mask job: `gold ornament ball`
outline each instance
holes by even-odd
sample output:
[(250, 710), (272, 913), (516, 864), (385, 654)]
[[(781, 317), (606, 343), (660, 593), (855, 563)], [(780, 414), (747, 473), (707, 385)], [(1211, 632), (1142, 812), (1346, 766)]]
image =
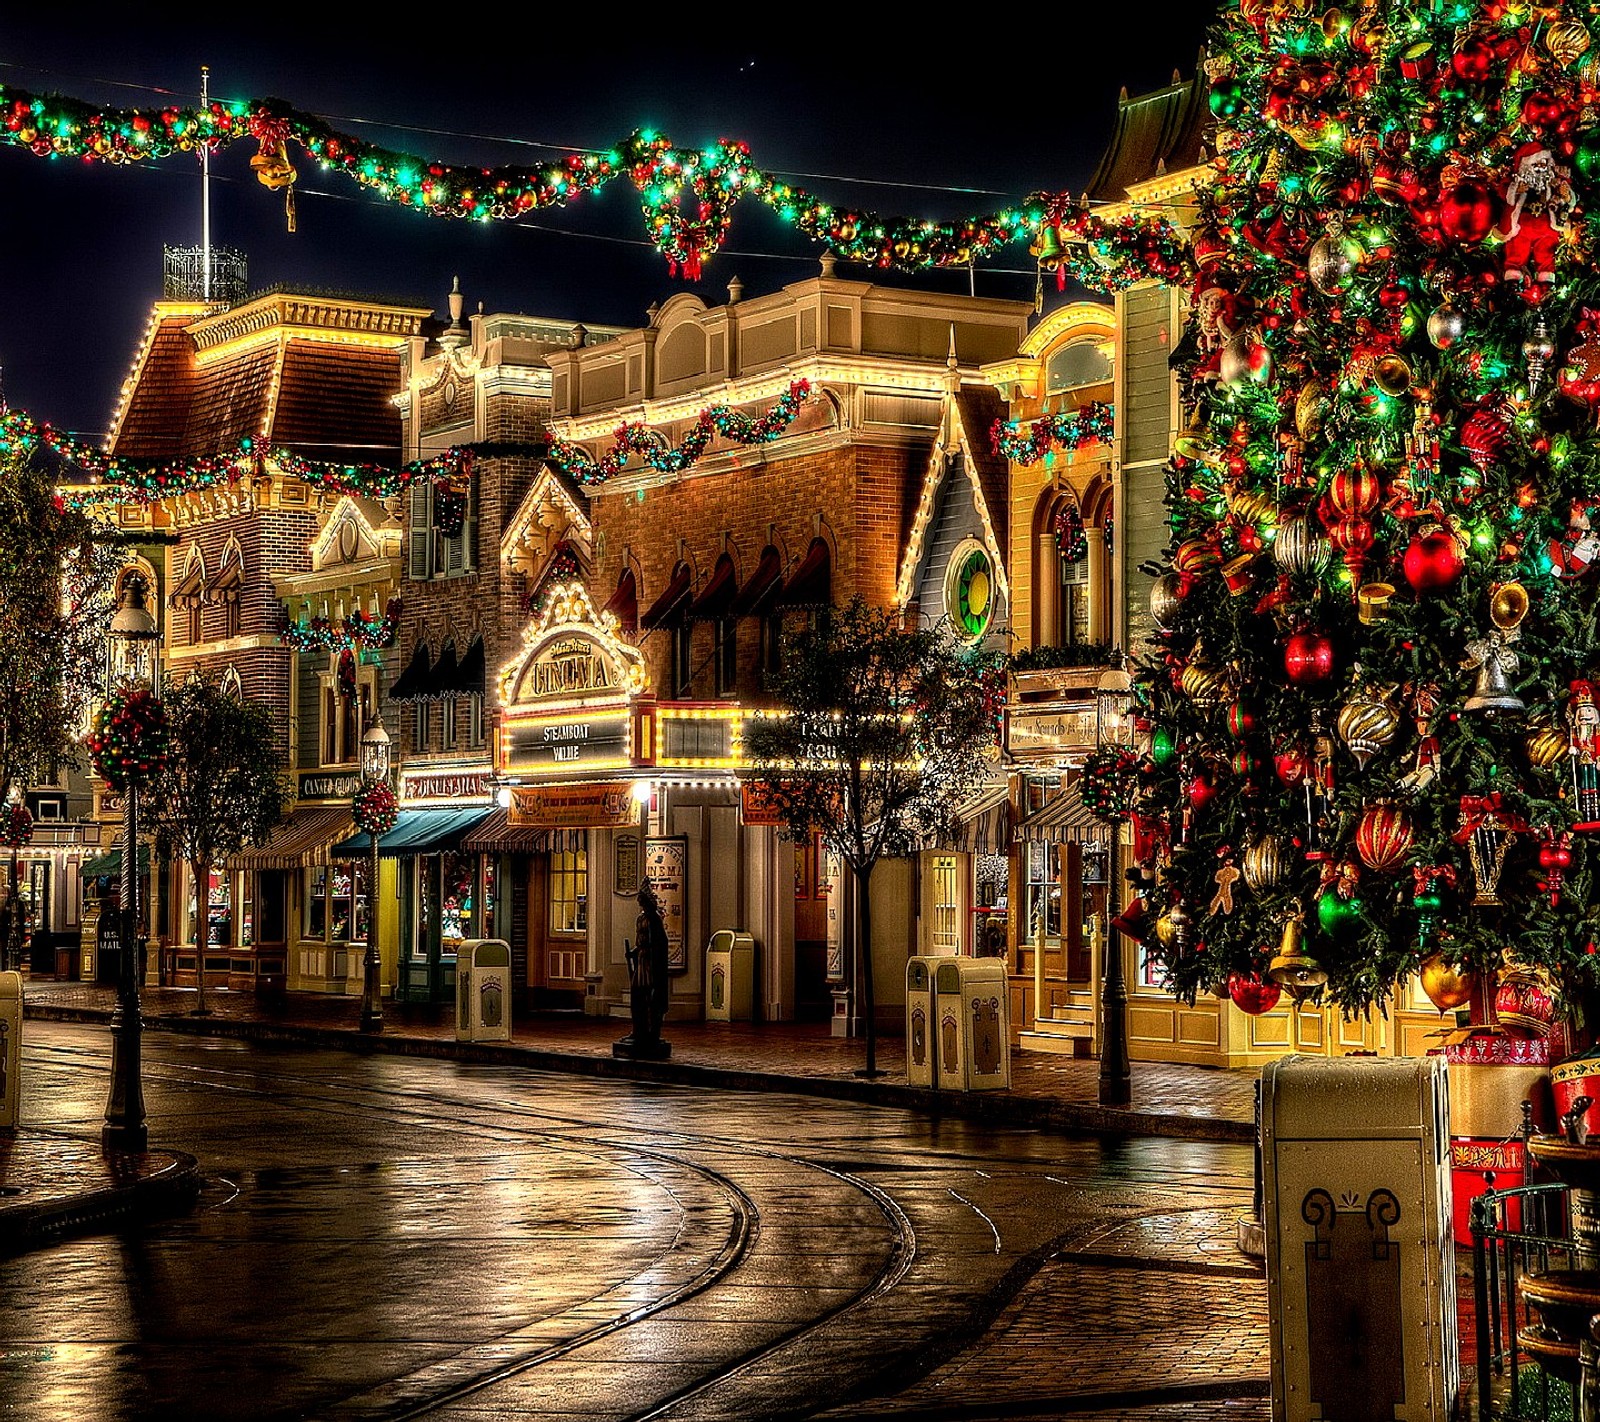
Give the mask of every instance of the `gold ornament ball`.
[(1567, 757), (1569, 746), (1568, 736), (1557, 728), (1547, 726), (1534, 729), (1525, 737), (1525, 747), (1530, 763), (1536, 768), (1549, 769), (1562, 763)]
[(1257, 892), (1276, 887), (1282, 883), (1285, 876), (1285, 845), (1279, 837), (1269, 835), (1257, 841), (1246, 849), (1242, 863), (1243, 878), (1249, 888)]
[(1475, 981), (1470, 971), (1459, 971), (1448, 962), (1442, 953), (1434, 952), (1422, 960), (1419, 971), (1420, 983), (1425, 994), (1441, 1013), (1469, 1004)]

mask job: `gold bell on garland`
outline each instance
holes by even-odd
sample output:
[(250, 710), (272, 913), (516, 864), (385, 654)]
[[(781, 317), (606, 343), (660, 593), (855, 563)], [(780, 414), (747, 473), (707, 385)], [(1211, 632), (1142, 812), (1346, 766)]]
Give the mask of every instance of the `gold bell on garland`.
[(1274, 982), (1293, 991), (1308, 991), (1327, 983), (1328, 974), (1319, 963), (1305, 952), (1303, 922), (1297, 914), (1286, 922), (1279, 949), (1269, 965), (1267, 976)]
[(288, 160), (282, 141), (263, 138), (259, 152), (250, 161), (250, 165), (262, 185), (273, 191), (284, 190), (287, 230), (292, 233), (296, 230), (296, 215), (294, 189), (297, 171)]

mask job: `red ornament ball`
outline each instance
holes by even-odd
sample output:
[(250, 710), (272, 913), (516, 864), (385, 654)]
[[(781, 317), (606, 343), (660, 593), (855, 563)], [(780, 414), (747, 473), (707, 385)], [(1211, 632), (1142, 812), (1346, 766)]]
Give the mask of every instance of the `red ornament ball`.
[(1475, 177), (1467, 177), (1460, 180), (1440, 197), (1438, 205), (1438, 224), (1441, 234), (1450, 241), (1469, 245), (1481, 241), (1492, 229), (1496, 215), (1495, 196), (1486, 181)]
[(1412, 588), (1418, 592), (1439, 590), (1450, 586), (1461, 576), (1464, 564), (1456, 538), (1446, 530), (1439, 529), (1413, 538), (1403, 557), (1403, 571)]
[(1298, 632), (1289, 638), (1284, 649), (1285, 670), (1290, 682), (1297, 686), (1314, 686), (1327, 681), (1334, 672), (1334, 655), (1332, 642), (1325, 634), (1314, 630)]
[(1281, 996), (1281, 987), (1276, 983), (1253, 974), (1248, 975), (1235, 972), (1227, 979), (1227, 989), (1229, 997), (1240, 1010), (1251, 1016), (1264, 1014), (1276, 1006)]

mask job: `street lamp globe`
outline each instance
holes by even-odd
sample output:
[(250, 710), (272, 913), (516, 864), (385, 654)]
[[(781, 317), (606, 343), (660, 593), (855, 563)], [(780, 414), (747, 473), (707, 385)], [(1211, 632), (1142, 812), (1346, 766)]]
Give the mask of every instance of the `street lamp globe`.
[(377, 715), (361, 736), (362, 775), (369, 780), (386, 780), (389, 776), (391, 761), (391, 739), (381, 720), (381, 715)]
[(133, 574), (124, 581), (119, 598), (119, 606), (108, 627), (108, 635), (119, 654), (118, 670), (122, 676), (140, 680), (147, 679), (146, 655), (160, 635), (158, 620), (148, 607), (146, 599), (146, 583), (142, 577)]
[(1133, 735), (1132, 702), (1132, 678), (1124, 666), (1117, 666), (1104, 671), (1099, 677), (1096, 690), (1096, 740), (1103, 747), (1131, 744)]

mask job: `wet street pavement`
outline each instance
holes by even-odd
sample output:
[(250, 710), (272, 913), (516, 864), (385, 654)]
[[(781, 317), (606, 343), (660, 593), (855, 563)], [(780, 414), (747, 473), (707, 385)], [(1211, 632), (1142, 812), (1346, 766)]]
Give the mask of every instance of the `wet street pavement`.
[[(1258, 1261), (1237, 1252), (1237, 1221), (1250, 1208), (1252, 1161), (1248, 1145), (1174, 1139), (1081, 1137), (772, 1092), (752, 1093), (161, 1033), (144, 1038), (151, 1145), (194, 1155), (205, 1180), (194, 1210), (114, 1235), (80, 1237), (0, 1263), (0, 1419), (135, 1419), (558, 1419), (965, 1418), (1267, 1418), (1265, 1292)], [(102, 1027), (33, 1023), (24, 1050), (24, 1119), (81, 1142), (96, 1142), (105, 1102), (108, 1040)]]

